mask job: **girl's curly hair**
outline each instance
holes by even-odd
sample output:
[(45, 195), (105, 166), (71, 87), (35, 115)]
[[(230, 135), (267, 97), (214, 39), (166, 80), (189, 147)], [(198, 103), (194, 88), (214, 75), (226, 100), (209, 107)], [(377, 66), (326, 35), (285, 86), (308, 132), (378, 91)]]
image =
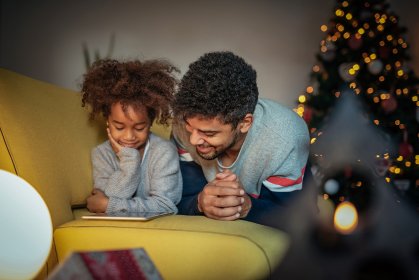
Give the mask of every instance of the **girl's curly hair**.
[(101, 115), (106, 118), (110, 115), (110, 109), (112, 104), (120, 102), (124, 110), (129, 104), (135, 108), (143, 106), (147, 109), (148, 115), (151, 121), (157, 120), (158, 123), (166, 125), (171, 117), (171, 111), (170, 106), (179, 81), (175, 77), (174, 72), (180, 72), (177, 68), (168, 62), (163, 60), (148, 60), (142, 62), (138, 60), (124, 62), (108, 59), (96, 61), (86, 73), (81, 87), (82, 99), (82, 107), (91, 107), (90, 118), (94, 119), (97, 115)]

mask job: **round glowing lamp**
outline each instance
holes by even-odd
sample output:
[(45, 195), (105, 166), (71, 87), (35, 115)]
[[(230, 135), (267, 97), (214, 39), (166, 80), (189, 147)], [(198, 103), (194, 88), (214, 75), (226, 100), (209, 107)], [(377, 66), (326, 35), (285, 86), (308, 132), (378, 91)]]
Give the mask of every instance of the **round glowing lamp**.
[(4, 170), (0, 170), (0, 223), (1, 227), (0, 234), (0, 279), (31, 279), (35, 277), (44, 264), (49, 254), (52, 242), (52, 224), (49, 211), (45, 203), (42, 198), (30, 184), (21, 178)]

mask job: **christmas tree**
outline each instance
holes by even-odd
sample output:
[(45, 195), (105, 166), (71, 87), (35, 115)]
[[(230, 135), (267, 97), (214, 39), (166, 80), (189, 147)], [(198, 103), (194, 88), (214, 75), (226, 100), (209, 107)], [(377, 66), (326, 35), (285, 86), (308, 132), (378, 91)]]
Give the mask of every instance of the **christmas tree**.
[[(388, 137), (395, 148), (391, 149), (384, 153), (376, 155), (376, 176), (381, 176), (394, 189), (398, 199), (409, 202), (419, 212), (419, 152), (418, 130), (419, 106), (419, 81), (409, 66), (408, 44), (405, 37), (407, 29), (400, 26), (398, 17), (389, 9), (389, 5), (383, 0), (348, 0), (338, 1), (333, 11), (333, 15), (329, 23), (321, 26), (321, 30), (325, 33), (325, 37), (320, 43), (320, 49), (316, 57), (317, 61), (312, 70), (310, 83), (304, 92), (298, 97), (298, 106), (294, 109), (306, 122), (310, 130), (312, 145), (322, 134), (322, 125), (327, 122), (336, 102), (340, 98), (345, 88), (350, 88), (356, 98), (362, 102), (368, 115), (368, 120)], [(311, 159), (315, 165), (317, 159), (313, 155)]]

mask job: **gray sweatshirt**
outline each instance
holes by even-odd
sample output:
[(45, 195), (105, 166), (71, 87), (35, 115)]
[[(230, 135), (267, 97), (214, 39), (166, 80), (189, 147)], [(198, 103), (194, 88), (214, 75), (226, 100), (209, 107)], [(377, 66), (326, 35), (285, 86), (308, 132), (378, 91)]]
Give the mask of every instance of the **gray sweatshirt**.
[(196, 154), (196, 148), (189, 143), (189, 134), (185, 129), (183, 124), (176, 124), (173, 128), (173, 135), (182, 152), (179, 158), (183, 161), (195, 161), (201, 166), (207, 181), (211, 181), (215, 178), (216, 174), (224, 169), (229, 169), (238, 176), (244, 188), (248, 194), (256, 198), (260, 196), (262, 185), (274, 192), (289, 192), (302, 189), (303, 176), (309, 153), (309, 134), (308, 129), (303, 119), (290, 109), (273, 101), (260, 98), (254, 112), (254, 120), (251, 128), (246, 137), (235, 162), (230, 166), (222, 166), (218, 159), (210, 160), (203, 159)]
[(117, 156), (114, 152), (109, 141), (104, 142), (93, 149), (92, 156), (94, 187), (103, 191), (110, 198), (106, 212), (124, 211), (129, 212), (170, 212), (177, 213), (177, 209), (176, 205), (180, 200), (182, 193), (182, 179), (179, 166), (179, 160), (175, 146), (170, 142), (159, 137), (151, 133), (142, 158), (138, 150), (124, 147), (120, 151)]

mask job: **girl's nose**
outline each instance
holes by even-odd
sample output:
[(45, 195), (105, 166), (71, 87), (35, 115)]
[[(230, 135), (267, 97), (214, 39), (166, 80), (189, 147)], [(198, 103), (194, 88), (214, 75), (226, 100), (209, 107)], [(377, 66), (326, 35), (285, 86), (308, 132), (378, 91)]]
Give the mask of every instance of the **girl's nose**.
[(132, 132), (134, 131), (128, 130), (127, 131), (124, 136), (125, 136), (126, 141), (127, 140), (131, 140), (135, 138), (135, 134)]

